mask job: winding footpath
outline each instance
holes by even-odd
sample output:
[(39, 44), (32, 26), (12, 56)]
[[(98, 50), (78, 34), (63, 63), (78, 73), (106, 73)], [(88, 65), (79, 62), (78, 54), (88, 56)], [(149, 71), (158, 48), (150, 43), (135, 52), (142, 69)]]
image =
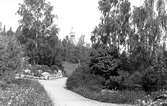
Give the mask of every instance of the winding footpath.
[(44, 87), (49, 95), (53, 101), (55, 106), (122, 106), (124, 105), (120, 105), (108, 103), (104, 103), (93, 100), (88, 99), (75, 93), (71, 91), (66, 89), (65, 86), (65, 85), (67, 78), (58, 78), (60, 79), (52, 80), (41, 80), (39, 81)]

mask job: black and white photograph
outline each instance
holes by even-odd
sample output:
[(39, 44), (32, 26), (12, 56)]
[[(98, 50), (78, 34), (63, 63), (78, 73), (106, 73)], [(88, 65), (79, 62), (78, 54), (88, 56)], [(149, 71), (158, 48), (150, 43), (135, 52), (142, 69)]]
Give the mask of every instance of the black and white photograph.
[(167, 106), (167, 0), (0, 0), (0, 106)]

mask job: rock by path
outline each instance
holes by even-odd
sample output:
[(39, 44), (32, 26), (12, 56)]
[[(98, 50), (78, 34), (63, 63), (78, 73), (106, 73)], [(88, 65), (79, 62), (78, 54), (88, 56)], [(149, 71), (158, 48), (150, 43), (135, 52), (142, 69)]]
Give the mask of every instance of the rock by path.
[(41, 80), (39, 81), (44, 87), (56, 106), (122, 106), (124, 105), (120, 105), (108, 103), (104, 103), (93, 100), (91, 100), (82, 96), (71, 91), (66, 89), (65, 86), (65, 85), (67, 78), (59, 78), (61, 79), (53, 80)]

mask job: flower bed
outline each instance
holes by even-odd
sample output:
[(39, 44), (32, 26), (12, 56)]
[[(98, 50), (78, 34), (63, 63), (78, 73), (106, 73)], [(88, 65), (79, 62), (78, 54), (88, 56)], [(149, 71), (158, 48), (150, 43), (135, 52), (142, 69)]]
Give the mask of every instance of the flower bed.
[(29, 80), (23, 79), (18, 79), (13, 81), (9, 84), (1, 85), (0, 90), (0, 106), (31, 106), (53, 106), (53, 104), (51, 100), (45, 91), (45, 89), (36, 81)]

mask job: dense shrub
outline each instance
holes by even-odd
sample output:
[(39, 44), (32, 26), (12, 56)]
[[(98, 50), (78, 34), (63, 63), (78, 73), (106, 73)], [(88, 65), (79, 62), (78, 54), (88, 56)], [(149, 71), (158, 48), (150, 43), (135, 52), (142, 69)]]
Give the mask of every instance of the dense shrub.
[(132, 51), (130, 56), (128, 58), (130, 64), (129, 67), (131, 72), (132, 70), (132, 74), (134, 71), (143, 72), (148, 66), (152, 65), (153, 59), (155, 57), (151, 57), (149, 54), (150, 52), (146, 49), (144, 49), (146, 48), (142, 46), (144, 45), (139, 44), (138, 46), (137, 44), (137, 48), (136, 46), (133, 51)]
[(166, 80), (165, 76), (166, 74), (166, 68), (165, 61), (163, 57), (163, 55), (157, 55), (157, 58), (151, 58), (148, 54), (150, 53), (147, 51), (141, 46), (140, 45), (133, 50), (131, 55), (127, 55), (125, 51), (121, 54), (119, 54), (116, 48), (112, 47), (108, 47), (104, 45), (100, 45), (91, 52), (91, 57), (89, 65), (91, 74), (99, 75), (105, 78), (105, 82), (104, 84), (106, 88), (111, 89), (115, 89), (122, 90), (126, 89), (131, 90), (144, 90), (148, 92), (159, 90), (165, 88)]
[(52, 72), (52, 73), (56, 73), (58, 70), (59, 69), (57, 65), (52, 65), (50, 68)]
[(109, 47), (105, 45), (99, 45), (99, 47), (92, 50), (91, 54), (90, 55), (90, 63), (89, 65), (91, 73), (93, 73), (93, 74), (102, 76), (107, 79), (109, 79), (110, 76), (118, 76), (118, 71), (120, 66), (121, 60), (120, 62), (118, 50), (114, 47)]
[(14, 35), (10, 36), (0, 35), (0, 55), (1, 53), (0, 58), (0, 79), (4, 79), (7, 80), (11, 79), (15, 77), (15, 73), (19, 71), (21, 71), (21, 67), (23, 63), (21, 62), (23, 62), (21, 56), (22, 58), (22, 51), (21, 47), (17, 41), (17, 40)]
[(145, 91), (150, 92), (160, 90), (164, 88), (166, 84), (166, 77), (165, 79), (166, 75), (166, 72), (162, 72), (154, 69), (158, 69), (154, 67), (148, 67), (145, 71), (145, 73), (143, 77), (142, 78), (142, 85)]
[[(62, 64), (63, 64), (61, 59), (57, 58), (55, 60), (55, 64), (52, 65), (56, 65), (58, 68), (59, 69), (64, 70), (64, 68)], [(50, 65), (50, 67), (51, 67), (51, 66)]]
[(131, 74), (127, 77), (126, 78), (123, 83), (123, 84), (126, 89), (133, 90), (143, 90), (142, 84), (142, 80), (143, 74), (140, 72), (133, 72), (135, 73)]
[(95, 91), (93, 90), (98, 90), (98, 91), (102, 89), (103, 88), (104, 78), (103, 78), (99, 76), (93, 75), (89, 73), (89, 68), (86, 66), (82, 66), (78, 68), (73, 72), (72, 76), (69, 77), (66, 84), (67, 88), (73, 90), (79, 87), (84, 86), (89, 89)]
[(135, 87), (134, 83), (131, 83), (130, 85), (130, 81), (129, 77), (132, 72), (131, 73), (130, 63), (128, 59), (128, 57), (124, 51), (121, 55), (118, 51), (116, 47), (112, 46), (109, 47), (105, 45), (100, 45), (95, 47), (94, 48), (91, 53), (90, 57), (90, 61), (89, 65), (91, 73), (92, 74), (99, 75), (105, 78), (105, 87), (109, 89), (119, 89), (119, 90), (127, 88), (133, 88), (133, 86)]
[(105, 83), (105, 87), (108, 89), (112, 89), (117, 90), (115, 89), (119, 90), (118, 89), (120, 90), (124, 87), (121, 85), (122, 79), (122, 77), (120, 76), (110, 76), (110, 79), (106, 80)]
[(123, 51), (120, 56), (121, 63), (120, 66), (121, 70), (122, 70), (126, 71), (130, 73), (132, 72), (133, 65), (131, 65), (131, 61), (130, 60), (128, 55), (127, 57), (127, 53), (124, 51)]
[(141, 91), (122, 90), (108, 90), (108, 92), (104, 93), (101, 91), (107, 88), (104, 86), (106, 81), (105, 80), (104, 78), (97, 75), (94, 75), (89, 72), (89, 67), (87, 66), (82, 66), (78, 68), (73, 72), (73, 74), (67, 80), (66, 87), (71, 90), (87, 98), (97, 100), (102, 102), (106, 102), (122, 104), (134, 104), (136, 101), (137, 100), (144, 97), (145, 96), (145, 92)]

